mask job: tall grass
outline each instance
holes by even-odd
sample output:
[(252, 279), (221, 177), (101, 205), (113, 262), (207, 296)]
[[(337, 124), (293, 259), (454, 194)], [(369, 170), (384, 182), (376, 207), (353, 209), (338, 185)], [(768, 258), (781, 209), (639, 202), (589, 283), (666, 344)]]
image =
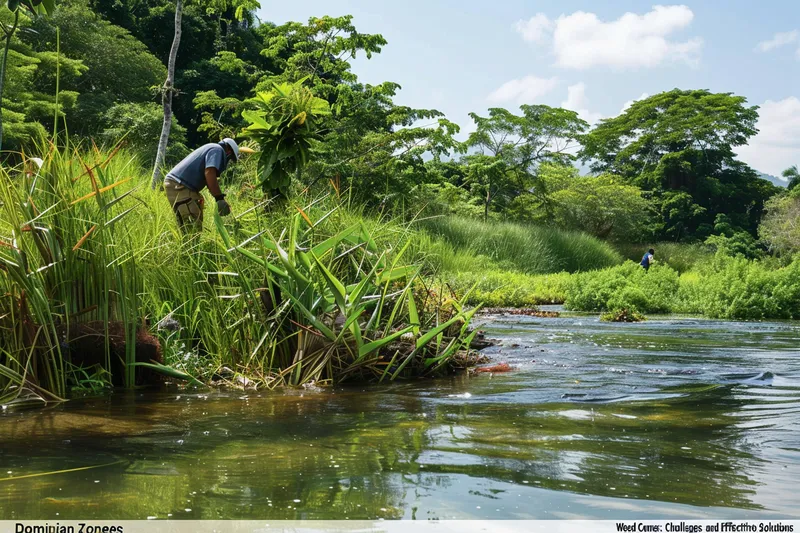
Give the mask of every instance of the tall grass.
[[(51, 146), (44, 150), (41, 169), (28, 158), (19, 168), (0, 170), (0, 365), (0, 399), (4, 403), (27, 396), (48, 400), (64, 397), (81, 377), (133, 386), (141, 366), (175, 377), (224, 380), (239, 386), (267, 386), (362, 379), (392, 379), (447, 371), (453, 358), (469, 349), (471, 313), (460, 300), (432, 299), (406, 249), (412, 230), (396, 221), (369, 218), (338, 197), (338, 190), (314, 199), (303, 195), (285, 205), (253, 204), (246, 191), (230, 197), (235, 216), (224, 220), (206, 210), (205, 230), (197, 235), (180, 232), (163, 193), (147, 188), (147, 173), (134, 158), (121, 152), (59, 150)], [(81, 354), (73, 353), (73, 331), (87, 324), (103, 324), (97, 343), (103, 357), (87, 368)], [(165, 367), (158, 361), (142, 361), (136, 350), (139, 337), (147, 331), (158, 335), (165, 347)], [(124, 354), (112, 332), (122, 330)]]
[(491, 267), (528, 274), (539, 274), (593, 270), (608, 267), (622, 262), (622, 256), (609, 245), (589, 235), (544, 227), (504, 222), (487, 222), (461, 217), (438, 217), (421, 221), (417, 224), (429, 237), (418, 238), (417, 245), (419, 250), (427, 253), (430, 262), (442, 270), (454, 272), (476, 272)]
[[(4, 341), (0, 346), (0, 373), (4, 376), (2, 399), (17, 398), (23, 390), (56, 397), (65, 395), (68, 360), (66, 339), (74, 323), (94, 321), (105, 324), (105, 369), (112, 367), (108, 325), (112, 320), (122, 324), (128, 347), (124, 356), (126, 365), (133, 363), (136, 328), (141, 319), (139, 297), (144, 286), (124, 223), (140, 206), (131, 196), (130, 178), (124, 178), (124, 167), (111, 169), (111, 159), (96, 151), (89, 160), (52, 148), (47, 151), (40, 168), (37, 160), (24, 158), (18, 171), (0, 170), (0, 269), (3, 273), (0, 282), (3, 301), (0, 313)], [(125, 384), (134, 385), (131, 374), (124, 376)]]

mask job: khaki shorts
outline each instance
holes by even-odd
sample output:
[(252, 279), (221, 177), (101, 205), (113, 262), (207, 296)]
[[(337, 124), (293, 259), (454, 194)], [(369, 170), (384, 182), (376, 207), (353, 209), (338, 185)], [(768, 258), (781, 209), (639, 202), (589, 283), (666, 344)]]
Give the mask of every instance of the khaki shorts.
[(189, 226), (193, 226), (197, 229), (202, 229), (203, 218), (204, 198), (200, 193), (191, 190), (182, 185), (170, 180), (165, 180), (164, 187), (167, 198), (176, 216), (179, 226), (183, 228)]

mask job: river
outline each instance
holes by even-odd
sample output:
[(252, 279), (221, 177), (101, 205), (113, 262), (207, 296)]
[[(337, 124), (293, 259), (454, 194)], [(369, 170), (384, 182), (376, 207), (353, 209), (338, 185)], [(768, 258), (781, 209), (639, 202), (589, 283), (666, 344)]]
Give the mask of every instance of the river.
[(396, 519), (441, 519), (800, 518), (800, 323), (785, 322), (752, 323), (661, 317), (637, 324), (600, 323), (595, 316), (534, 317), (484, 317), (486, 335), (502, 341), (485, 352), (515, 369), (511, 372), (363, 387), (296, 390), (278, 393), (200, 391), (133, 392), (73, 401), (48, 409), (3, 412), (0, 416), (0, 519), (234, 519)]

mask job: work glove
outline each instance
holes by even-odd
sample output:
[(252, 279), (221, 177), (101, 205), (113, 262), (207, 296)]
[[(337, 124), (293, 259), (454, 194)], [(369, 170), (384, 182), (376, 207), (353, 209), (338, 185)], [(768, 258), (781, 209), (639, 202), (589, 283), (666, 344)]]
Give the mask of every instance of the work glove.
[(230, 215), (231, 211), (230, 206), (223, 196), (217, 199), (217, 208), (218, 212), (221, 216), (225, 216)]

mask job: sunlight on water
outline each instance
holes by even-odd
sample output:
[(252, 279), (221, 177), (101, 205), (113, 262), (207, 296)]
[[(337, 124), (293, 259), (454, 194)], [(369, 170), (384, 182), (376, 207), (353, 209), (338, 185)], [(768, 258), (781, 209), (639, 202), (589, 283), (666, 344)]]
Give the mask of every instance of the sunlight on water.
[(518, 317), (494, 318), (483, 327), (503, 344), (486, 349), (493, 358), (516, 367), (512, 373), (322, 391), (290, 391), (278, 394), (183, 391), (120, 394), (107, 398), (75, 401), (49, 410), (3, 413), (0, 417), (0, 515), (3, 519), (108, 518), (260, 518), (289, 519), (354, 518), (555, 518), (686, 517), (800, 517), (800, 497), (795, 487), (800, 475), (800, 327), (791, 323), (740, 323), (685, 319), (655, 320), (639, 324), (604, 324), (591, 317), (540, 319)]

